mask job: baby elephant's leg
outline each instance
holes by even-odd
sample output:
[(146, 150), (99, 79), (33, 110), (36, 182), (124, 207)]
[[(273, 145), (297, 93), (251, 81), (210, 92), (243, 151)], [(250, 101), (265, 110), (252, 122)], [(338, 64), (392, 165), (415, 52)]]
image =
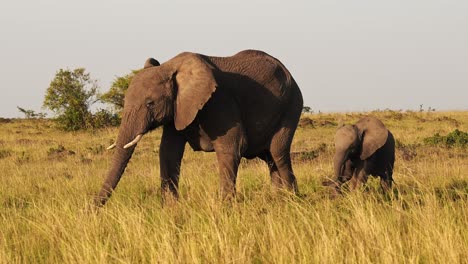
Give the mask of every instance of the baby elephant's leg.
[(356, 169), (350, 183), (350, 189), (353, 190), (357, 189), (360, 185), (362, 185), (366, 183), (369, 175), (366, 171), (365, 168), (365, 166), (361, 165), (356, 168)]

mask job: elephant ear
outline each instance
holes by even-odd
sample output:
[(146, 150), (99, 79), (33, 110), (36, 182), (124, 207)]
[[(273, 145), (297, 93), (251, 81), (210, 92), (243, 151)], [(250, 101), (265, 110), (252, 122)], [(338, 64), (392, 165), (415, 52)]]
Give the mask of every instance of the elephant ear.
[(145, 69), (151, 67), (156, 66), (160, 66), (160, 64), (156, 59), (152, 58), (148, 58), (145, 63), (144, 66)]
[(185, 129), (195, 118), (199, 110), (201, 110), (212, 94), (216, 90), (217, 84), (213, 74), (213, 68), (209, 65), (196, 54), (188, 54), (182, 61), (177, 70), (176, 77), (175, 77), (177, 85), (177, 96), (175, 102), (174, 120), (176, 129), (181, 130)]
[(362, 149), (360, 157), (361, 160), (364, 160), (368, 158), (380, 148), (384, 145), (388, 137), (388, 130), (382, 122), (376, 118), (372, 117), (365, 117), (360, 120), (355, 125), (358, 129), (361, 138), (362, 144)]

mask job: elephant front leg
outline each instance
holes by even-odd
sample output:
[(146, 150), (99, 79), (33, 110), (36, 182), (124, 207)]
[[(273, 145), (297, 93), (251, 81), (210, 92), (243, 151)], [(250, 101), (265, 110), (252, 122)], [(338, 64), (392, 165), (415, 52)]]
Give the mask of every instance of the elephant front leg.
[[(243, 153), (247, 148), (247, 143), (242, 125), (239, 120), (236, 125), (226, 129), (222, 136), (219, 136), (219, 130), (224, 123), (220, 120), (225, 120), (229, 117), (221, 116), (211, 116), (212, 120), (219, 120), (218, 124), (221, 125), (213, 126), (205, 125), (203, 128), (209, 137), (217, 157), (220, 179), (220, 194), (223, 199), (230, 199), (234, 197), (236, 192), (236, 181), (239, 164)], [(219, 111), (215, 113), (223, 113)]]
[(181, 162), (184, 152), (186, 141), (184, 137), (177, 131), (173, 125), (166, 125), (163, 129), (159, 153), (160, 161), (160, 167), (161, 187), (162, 195), (163, 199), (167, 198), (168, 194), (177, 199), (178, 197), (178, 183), (180, 171)]
[(213, 143), (214, 148), (216, 153), (219, 167), (220, 181), (220, 187), (221, 197), (224, 199), (230, 199), (234, 197), (236, 192), (236, 181), (238, 169), (240, 162), (243, 148), (245, 150), (243, 134), (241, 127), (234, 127), (227, 132), (225, 136), (217, 138)]
[(231, 199), (235, 196), (236, 190), (236, 181), (238, 168), (240, 161), (241, 157), (234, 153), (222, 153), (216, 152), (219, 166), (220, 179), (221, 195), (223, 199)]

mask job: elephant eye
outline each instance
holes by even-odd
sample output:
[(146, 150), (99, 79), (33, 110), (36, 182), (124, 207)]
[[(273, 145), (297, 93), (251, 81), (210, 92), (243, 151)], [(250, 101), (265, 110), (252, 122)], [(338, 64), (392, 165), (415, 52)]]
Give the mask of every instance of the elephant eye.
[(146, 101), (146, 105), (149, 109), (150, 108), (154, 106), (154, 101), (147, 99)]

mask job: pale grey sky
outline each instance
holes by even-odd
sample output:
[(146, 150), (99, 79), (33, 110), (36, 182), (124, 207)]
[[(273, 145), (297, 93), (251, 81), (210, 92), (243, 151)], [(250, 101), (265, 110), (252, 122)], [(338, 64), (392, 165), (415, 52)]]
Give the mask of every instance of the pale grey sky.
[(85, 67), (99, 83), (102, 91), (107, 91), (115, 75), (124, 75), (132, 69), (141, 68), (147, 57), (154, 57), (163, 62), (186, 50), (210, 55), (228, 56), (244, 49), (256, 49), (263, 50), (280, 59), (290, 70), (303, 92), (305, 103), (316, 111), (357, 111), (389, 108), (394, 109), (418, 109), (420, 103), (438, 109), (468, 110), (468, 0), (418, 1), (414, 0), (294, 1), (263, 0), (233, 1), (206, 0), (190, 1), (173, 0), (157, 1), (111, 1), (19, 0), (0, 3), (0, 117), (21, 117), (15, 106), (20, 106), (37, 111), (41, 110), (45, 90), (59, 68)]

